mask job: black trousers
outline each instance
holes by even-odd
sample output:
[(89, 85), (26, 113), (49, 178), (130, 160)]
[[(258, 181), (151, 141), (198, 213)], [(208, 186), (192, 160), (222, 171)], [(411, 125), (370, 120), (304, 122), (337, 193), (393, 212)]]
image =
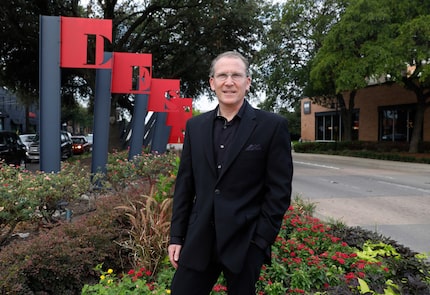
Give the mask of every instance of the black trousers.
[(209, 294), (221, 273), (223, 273), (227, 283), (228, 295), (256, 295), (255, 285), (260, 275), (261, 268), (263, 264), (265, 257), (264, 251), (254, 244), (251, 244), (248, 250), (247, 259), (240, 273), (234, 273), (230, 271), (221, 264), (216, 253), (214, 252), (213, 258), (207, 269), (201, 272), (184, 267), (179, 265), (172, 280), (171, 291), (171, 295), (204, 295)]

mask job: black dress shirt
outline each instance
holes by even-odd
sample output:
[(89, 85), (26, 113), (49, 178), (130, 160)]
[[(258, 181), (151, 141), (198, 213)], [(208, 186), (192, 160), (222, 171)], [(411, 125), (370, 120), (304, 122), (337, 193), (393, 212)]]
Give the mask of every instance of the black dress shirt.
[(231, 121), (227, 121), (227, 119), (219, 114), (219, 109), (217, 110), (215, 118), (214, 127), (214, 141), (214, 158), (216, 165), (217, 169), (217, 173), (219, 176), (227, 157), (228, 151), (234, 141), (235, 135), (239, 126), (241, 117), (243, 116), (244, 109), (244, 103), (239, 111)]

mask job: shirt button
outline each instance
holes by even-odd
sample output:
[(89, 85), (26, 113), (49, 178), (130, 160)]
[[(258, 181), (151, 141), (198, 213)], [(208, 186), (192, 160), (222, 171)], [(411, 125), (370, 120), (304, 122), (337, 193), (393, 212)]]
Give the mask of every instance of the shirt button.
[(225, 147), (222, 143), (220, 146), (221, 149), (224, 149)]
[(214, 193), (217, 195), (220, 195), (221, 191), (219, 189), (215, 189)]
[(222, 165), (220, 164), (216, 167), (219, 169), (223, 168), (222, 167)]

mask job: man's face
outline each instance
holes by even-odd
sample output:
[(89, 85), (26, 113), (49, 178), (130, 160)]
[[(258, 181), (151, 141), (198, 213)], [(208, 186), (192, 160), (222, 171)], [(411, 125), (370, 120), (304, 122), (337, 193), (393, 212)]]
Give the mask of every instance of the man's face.
[(232, 57), (223, 57), (217, 61), (214, 67), (214, 76), (210, 78), (209, 82), (212, 90), (215, 91), (217, 97), (220, 104), (227, 106), (241, 105), (246, 93), (249, 89), (251, 82), (251, 78), (246, 75), (246, 66), (241, 59)]

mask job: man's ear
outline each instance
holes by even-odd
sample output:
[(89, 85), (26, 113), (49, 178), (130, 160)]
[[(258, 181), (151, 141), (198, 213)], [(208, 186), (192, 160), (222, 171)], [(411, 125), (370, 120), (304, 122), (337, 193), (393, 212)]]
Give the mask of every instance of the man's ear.
[(214, 91), (215, 91), (215, 86), (214, 88), (213, 81), (214, 83), (212, 76), (209, 80), (211, 90)]

